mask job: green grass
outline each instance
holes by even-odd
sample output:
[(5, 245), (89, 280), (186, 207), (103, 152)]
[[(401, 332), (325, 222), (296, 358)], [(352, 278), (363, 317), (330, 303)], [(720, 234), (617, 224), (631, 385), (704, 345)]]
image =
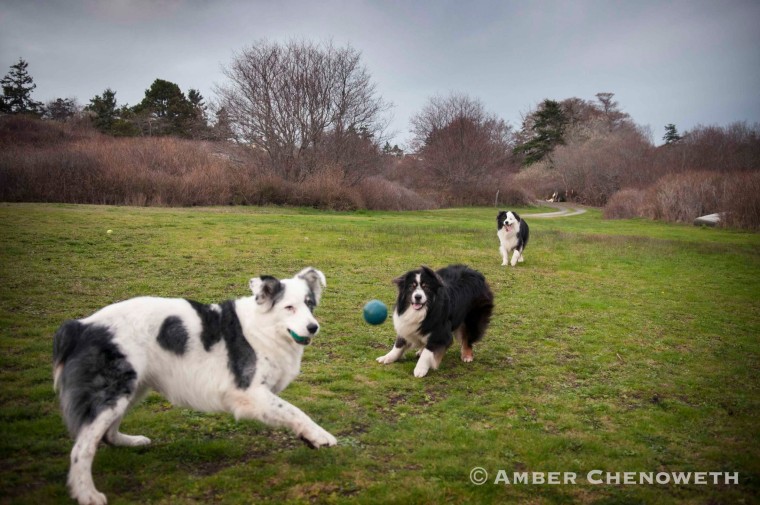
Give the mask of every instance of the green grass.
[[(95, 483), (113, 503), (379, 503), (500, 503), (514, 501), (541, 503), (751, 503), (760, 497), (760, 342), (760, 235), (641, 221), (604, 221), (596, 210), (574, 217), (531, 220), (529, 214), (540, 209), (520, 209), (532, 227), (525, 263), (514, 269), (501, 267), (492, 209), (461, 209), (400, 213), (378, 212), (334, 213), (304, 209), (258, 208), (171, 209), (5, 204), (0, 212), (0, 503), (68, 503), (65, 481), (71, 444), (59, 414), (51, 377), (51, 337), (62, 320), (85, 316), (111, 302), (142, 294), (187, 297), (208, 303), (247, 295), (247, 279), (260, 273), (288, 277), (308, 264), (324, 270), (329, 284), (317, 313), (323, 330), (305, 355), (301, 375), (282, 395), (339, 438), (339, 447), (312, 452), (288, 432), (220, 415), (173, 408), (155, 393), (127, 416), (123, 431), (151, 437), (154, 444), (140, 449), (101, 447), (94, 463)], [(485, 274), (496, 296), (496, 310), (485, 340), (475, 347), (475, 362), (464, 365), (452, 348), (439, 369), (420, 381), (412, 376), (414, 359), (383, 367), (373, 360), (388, 351), (394, 339), (392, 323), (373, 328), (360, 320), (363, 303), (375, 297), (392, 306), (395, 294), (392, 278), (422, 263), (437, 267), (456, 262), (467, 263)], [(612, 472), (739, 471), (739, 485), (589, 485), (585, 473), (595, 469)], [(577, 472), (579, 485), (493, 485), (499, 471)], [(468, 478), (475, 465), (489, 470), (490, 483), (475, 487)]]

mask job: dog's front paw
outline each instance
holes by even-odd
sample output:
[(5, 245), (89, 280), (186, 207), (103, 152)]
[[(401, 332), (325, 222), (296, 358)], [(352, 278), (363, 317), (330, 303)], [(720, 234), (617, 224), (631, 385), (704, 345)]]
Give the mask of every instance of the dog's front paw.
[(377, 362), (383, 364), (390, 364), (396, 361), (396, 357), (395, 357), (393, 352), (392, 352), (377, 358), (376, 359)]
[(318, 449), (324, 446), (337, 446), (337, 439), (331, 434), (317, 425), (317, 427), (309, 433), (302, 434), (299, 438), (303, 441), (312, 449)]
[(107, 505), (107, 499), (105, 494), (98, 492), (95, 488), (88, 490), (72, 496), (80, 505)]
[(414, 371), (414, 376), (418, 378), (422, 378), (422, 377), (426, 376), (430, 368), (426, 366), (422, 366), (418, 364), (415, 368)]

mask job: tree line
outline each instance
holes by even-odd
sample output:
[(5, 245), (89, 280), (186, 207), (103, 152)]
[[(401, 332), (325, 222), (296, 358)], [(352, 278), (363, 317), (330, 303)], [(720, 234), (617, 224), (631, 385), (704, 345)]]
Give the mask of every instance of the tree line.
[(230, 142), (249, 149), (271, 174), (295, 184), (327, 172), (345, 187), (355, 187), (368, 178), (379, 177), (418, 192), (423, 200), (431, 193), (441, 205), (494, 202), (494, 193), (519, 201), (559, 194), (583, 203), (602, 206), (620, 189), (651, 185), (664, 175), (692, 170), (757, 171), (760, 166), (760, 126), (739, 123), (723, 127), (699, 127), (680, 133), (674, 123), (667, 125), (662, 147), (654, 146), (650, 132), (635, 123), (621, 108), (613, 92), (599, 92), (592, 101), (574, 97), (561, 100), (545, 99), (523, 114), (521, 124), (514, 127), (487, 109), (480, 100), (463, 93), (430, 97), (410, 119), (410, 136), (405, 152), (386, 137), (387, 113), (393, 106), (381, 97), (376, 84), (355, 48), (303, 41), (280, 43), (261, 40), (235, 54), (224, 70), (225, 81), (215, 87), (211, 105), (195, 88), (184, 93), (176, 83), (156, 78), (136, 106), (117, 105), (116, 92), (109, 88), (81, 108), (74, 99), (58, 98), (42, 105), (31, 98), (35, 85), (22, 58), (3, 79), (0, 111), (6, 114), (31, 114), (53, 121), (65, 121), (74, 117), (85, 117), (100, 131), (111, 136), (172, 137)]

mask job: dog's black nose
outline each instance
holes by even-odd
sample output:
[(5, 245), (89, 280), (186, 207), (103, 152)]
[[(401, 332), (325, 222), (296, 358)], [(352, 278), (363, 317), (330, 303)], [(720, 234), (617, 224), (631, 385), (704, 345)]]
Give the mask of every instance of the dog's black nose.
[(422, 295), (418, 294), (417, 293), (414, 297), (415, 302), (417, 302), (421, 301), (422, 297)]
[(307, 325), (307, 330), (310, 334), (315, 335), (319, 328), (320, 327), (316, 324), (312, 324), (314, 323)]

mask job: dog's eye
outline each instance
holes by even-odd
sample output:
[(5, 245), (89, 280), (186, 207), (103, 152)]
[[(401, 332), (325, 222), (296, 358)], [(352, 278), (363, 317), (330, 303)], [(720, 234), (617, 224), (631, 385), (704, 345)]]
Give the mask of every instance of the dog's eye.
[(295, 307), (291, 305), (287, 306), (286, 305), (285, 310), (286, 310), (290, 312), (295, 313), (296, 311)]
[(421, 286), (423, 289), (427, 288), (427, 283), (423, 282), (422, 281)]

